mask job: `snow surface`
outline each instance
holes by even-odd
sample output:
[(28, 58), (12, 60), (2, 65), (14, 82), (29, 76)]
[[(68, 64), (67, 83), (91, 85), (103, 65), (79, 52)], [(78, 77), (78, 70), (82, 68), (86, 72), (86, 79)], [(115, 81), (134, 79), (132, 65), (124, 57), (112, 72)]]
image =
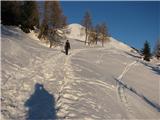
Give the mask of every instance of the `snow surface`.
[[(2, 73), (1, 88), (2, 92), (1, 101), (1, 108), (2, 120), (11, 119), (88, 119), (100, 119), (98, 120), (107, 119), (160, 119), (160, 100), (159, 96), (160, 74), (160, 70), (157, 64), (145, 62), (141, 60), (139, 55), (132, 52), (130, 47), (111, 38), (112, 42), (105, 45), (105, 47), (95, 46), (94, 47), (84, 46), (84, 43), (77, 40), (82, 40), (76, 37), (75, 33), (71, 33), (69, 38), (71, 45), (71, 49), (68, 56), (64, 55), (63, 48), (59, 49), (52, 48), (51, 49), (41, 45), (39, 41), (35, 40), (34, 34), (29, 35), (24, 33), (19, 29), (14, 27), (6, 27), (2, 25), (1, 28), (1, 46), (2, 54), (1, 58), (2, 66)], [(81, 25), (76, 24), (77, 27)], [(74, 26), (78, 30), (79, 29)]]

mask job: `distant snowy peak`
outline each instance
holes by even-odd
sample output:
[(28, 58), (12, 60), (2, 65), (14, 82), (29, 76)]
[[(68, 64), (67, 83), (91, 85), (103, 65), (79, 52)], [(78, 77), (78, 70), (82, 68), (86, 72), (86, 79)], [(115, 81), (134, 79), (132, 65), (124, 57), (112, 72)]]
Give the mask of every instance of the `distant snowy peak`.
[(66, 36), (69, 38), (74, 39), (80, 40), (83, 41), (85, 40), (85, 27), (82, 26), (82, 25), (74, 23), (75, 24), (72, 24), (68, 25), (68, 32)]
[[(75, 39), (83, 41), (85, 41), (85, 27), (79, 24), (76, 23), (68, 25), (68, 33), (66, 35), (68, 38)], [(117, 40), (112, 37), (109, 37), (110, 41), (109, 43), (105, 44), (105, 47), (107, 47), (119, 49), (126, 51), (130, 51), (133, 50), (131, 47)]]
[(81, 27), (85, 28), (81, 25), (76, 23), (71, 23), (73, 24), (68, 25), (69, 27), (74, 28), (83, 28)]

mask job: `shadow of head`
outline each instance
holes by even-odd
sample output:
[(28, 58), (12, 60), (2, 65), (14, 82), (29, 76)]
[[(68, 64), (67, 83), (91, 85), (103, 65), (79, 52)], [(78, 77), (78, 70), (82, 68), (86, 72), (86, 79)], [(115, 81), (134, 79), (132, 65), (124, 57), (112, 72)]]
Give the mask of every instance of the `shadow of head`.
[(36, 83), (35, 88), (35, 90), (41, 90), (39, 91), (44, 90), (44, 88), (43, 84)]
[(34, 92), (30, 97), (25, 103), (25, 107), (28, 107), (27, 119), (31, 119), (29, 120), (36, 119), (56, 119), (56, 113), (55, 104), (55, 100), (54, 96), (47, 91), (44, 87), (43, 84), (41, 84), (37, 83), (36, 85), (35, 83), (35, 90)]

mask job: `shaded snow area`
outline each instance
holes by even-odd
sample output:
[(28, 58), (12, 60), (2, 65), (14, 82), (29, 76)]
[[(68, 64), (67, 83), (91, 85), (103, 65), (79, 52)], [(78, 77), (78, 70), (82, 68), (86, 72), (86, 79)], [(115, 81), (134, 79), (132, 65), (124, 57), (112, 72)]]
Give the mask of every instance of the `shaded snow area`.
[[(111, 119), (160, 119), (160, 100), (159, 96), (160, 74), (160, 70), (157, 64), (145, 62), (141, 60), (139, 54), (131, 52), (131, 48), (118, 41), (106, 44), (103, 48), (99, 46), (90, 47), (84, 46), (84, 43), (76, 40), (70, 36), (71, 49), (68, 56), (64, 54), (63, 49), (48, 48), (40, 44), (40, 41), (35, 40), (33, 36), (23, 33), (20, 29), (13, 27), (8, 27), (2, 26), (1, 44), (2, 52), (1, 60), (2, 64), (2, 73), (1, 88), (2, 92), (1, 101), (1, 108), (2, 120), (13, 119), (19, 120), (28, 119), (32, 120), (39, 119), (85, 119), (87, 120), (92, 119), (96, 120)], [(118, 44), (122, 47), (117, 47)]]

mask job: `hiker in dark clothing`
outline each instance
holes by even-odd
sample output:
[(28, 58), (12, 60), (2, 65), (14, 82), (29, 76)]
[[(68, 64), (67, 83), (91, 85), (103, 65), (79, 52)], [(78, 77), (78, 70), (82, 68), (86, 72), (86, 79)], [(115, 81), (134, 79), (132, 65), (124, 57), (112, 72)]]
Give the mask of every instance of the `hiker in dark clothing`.
[(68, 55), (68, 51), (70, 48), (70, 44), (68, 39), (65, 44), (65, 51), (66, 55)]

